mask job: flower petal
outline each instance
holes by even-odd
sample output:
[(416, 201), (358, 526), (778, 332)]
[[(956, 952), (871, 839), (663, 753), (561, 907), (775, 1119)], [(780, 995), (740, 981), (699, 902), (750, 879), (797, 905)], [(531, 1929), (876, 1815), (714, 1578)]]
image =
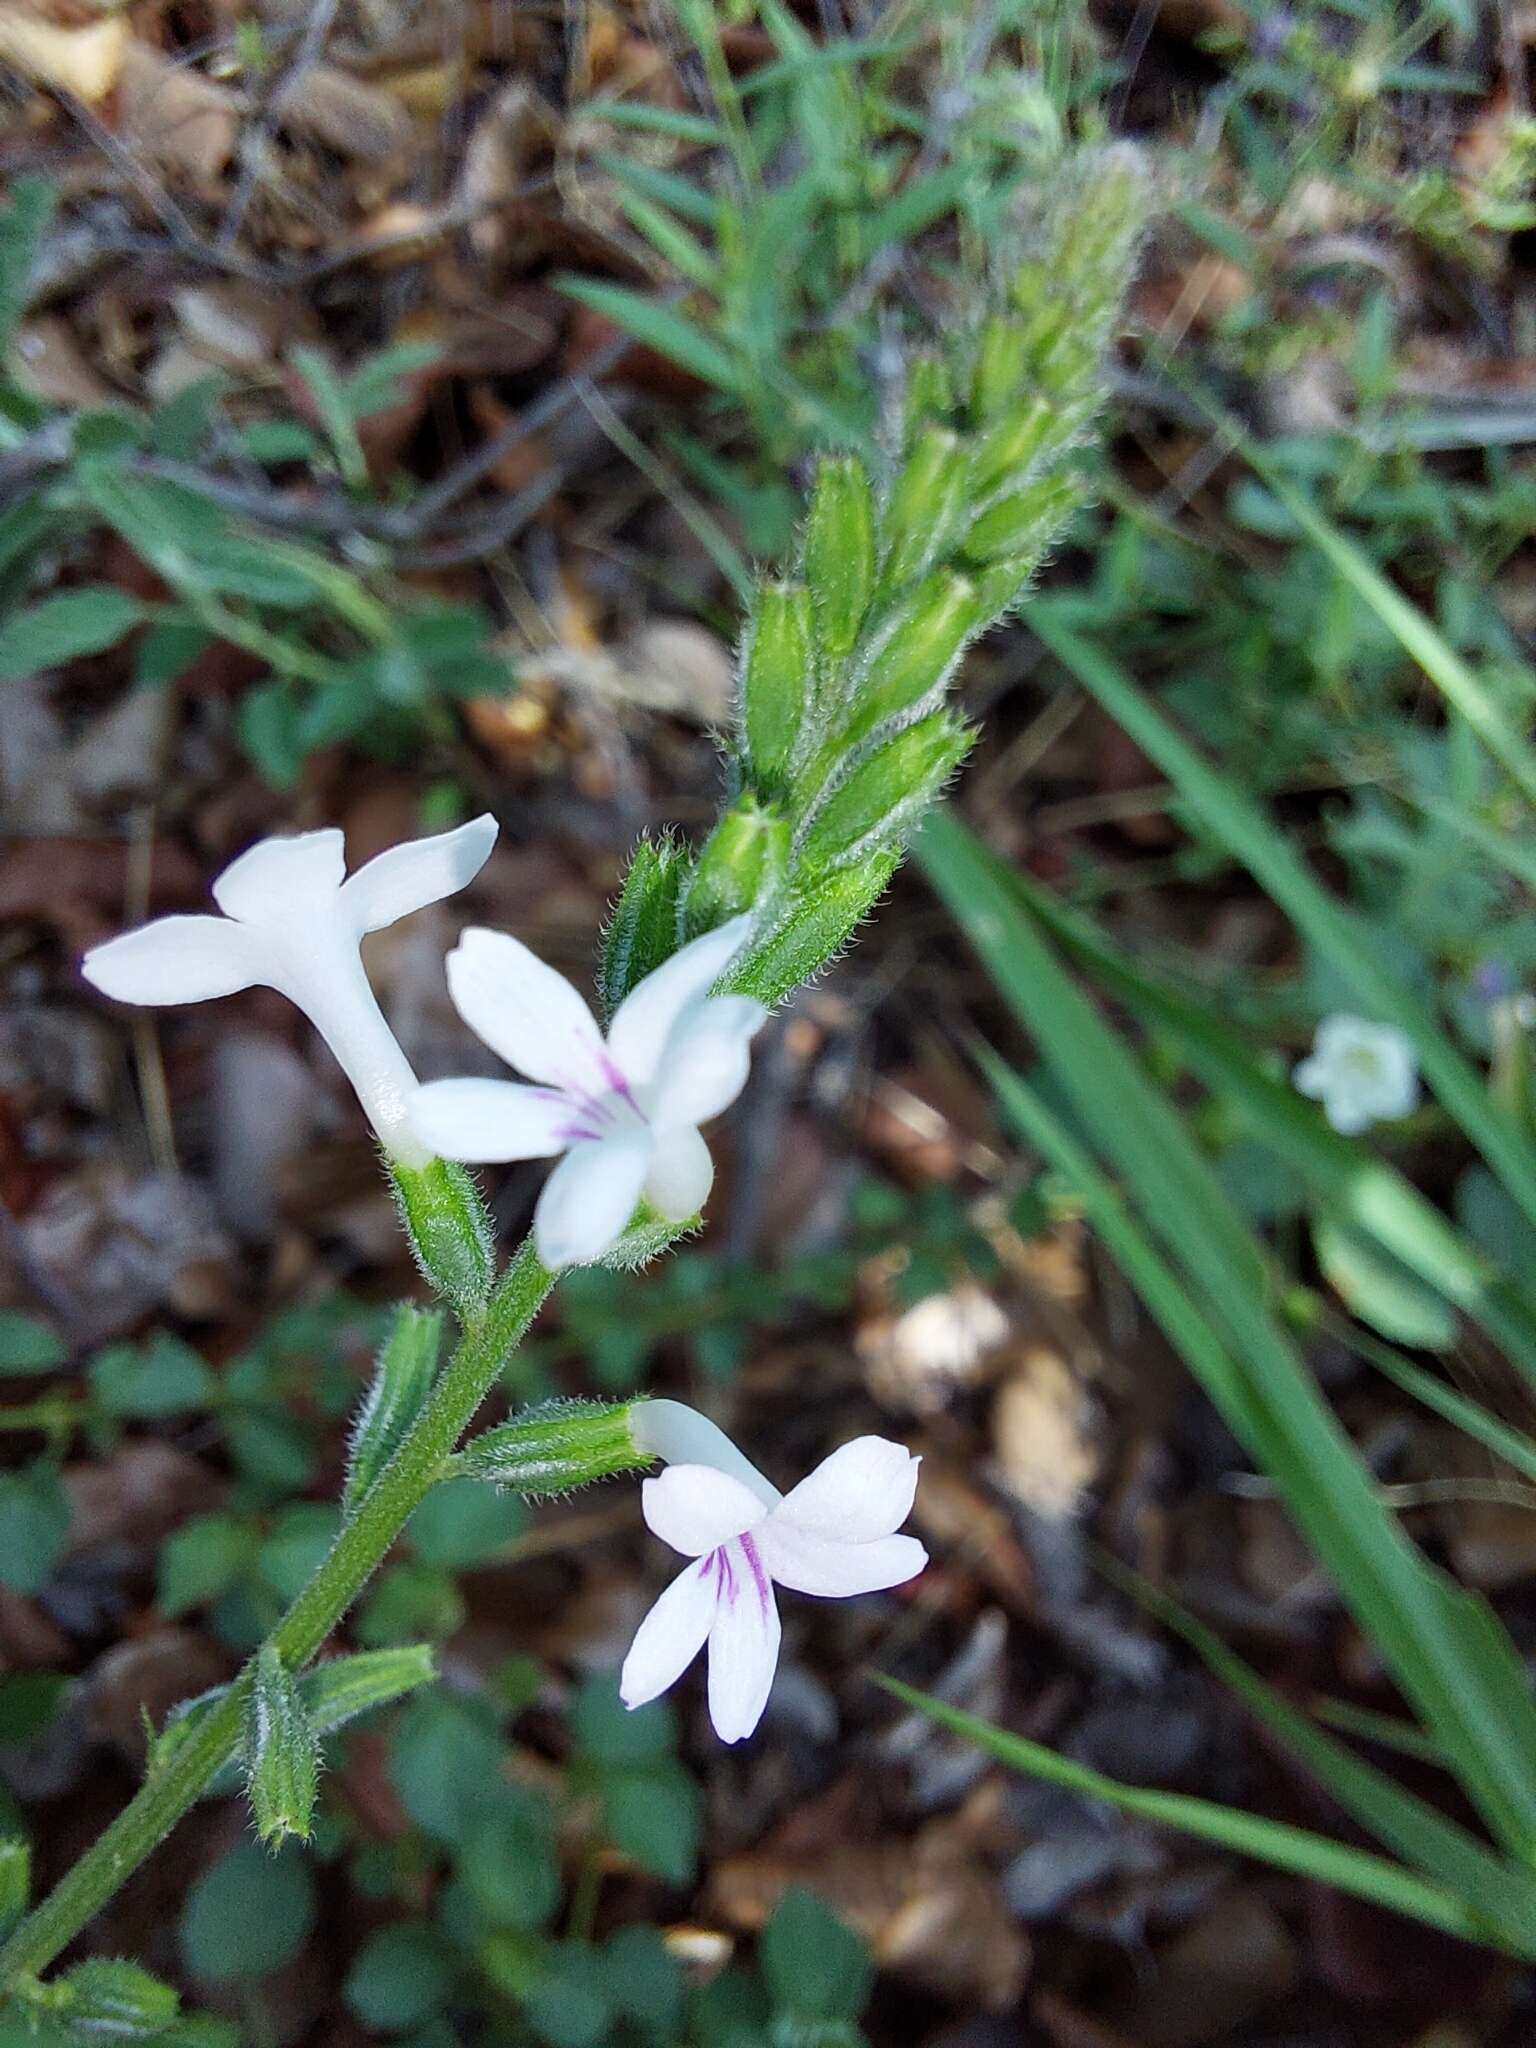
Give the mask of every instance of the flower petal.
[(741, 915), (685, 946), (639, 983), (614, 1014), (607, 1044), (617, 1064), (632, 1084), (645, 1083), (655, 1077), (668, 1035), (683, 1012), (709, 992), (744, 943), (752, 919)]
[(1292, 1082), (1297, 1091), (1312, 1099), (1321, 1099), (1332, 1083), (1331, 1064), (1315, 1053), (1297, 1063), (1293, 1071)]
[(654, 1145), (649, 1130), (638, 1128), (598, 1142), (577, 1142), (550, 1175), (536, 1206), (534, 1223), (536, 1247), (541, 1260), (551, 1269), (594, 1262), (612, 1247), (624, 1231), (639, 1201)]
[(718, 1595), (714, 1572), (706, 1570), (707, 1560), (701, 1560), (687, 1567), (663, 1592), (642, 1621), (621, 1670), (619, 1689), (625, 1706), (632, 1709), (652, 1701), (675, 1683), (703, 1646), (715, 1616)]
[(408, 1105), (409, 1120), (422, 1141), (442, 1157), (466, 1163), (502, 1162), (553, 1156), (568, 1148), (579, 1112), (558, 1092), (515, 1083), (476, 1078), (453, 1078), (430, 1083), (415, 1091)]
[(498, 828), (494, 818), (486, 814), (454, 830), (391, 847), (360, 867), (342, 886), (342, 900), (358, 933), (375, 931), (408, 914), (457, 892), (478, 874), (494, 846)]
[(659, 1214), (670, 1220), (680, 1221), (700, 1211), (713, 1185), (714, 1167), (709, 1148), (698, 1131), (690, 1126), (678, 1126), (660, 1133), (645, 1184), (645, 1195)]
[(775, 1515), (804, 1535), (846, 1544), (887, 1536), (896, 1530), (911, 1512), (920, 1462), (901, 1445), (872, 1435), (855, 1439), (836, 1450), (785, 1496)]
[(702, 1123), (720, 1114), (741, 1092), (749, 1072), (751, 1039), (766, 1020), (767, 1008), (749, 997), (725, 996), (695, 1004), (680, 1017), (667, 1037), (655, 1074), (656, 1089), (648, 1113), (657, 1129)]
[(847, 1597), (885, 1590), (916, 1577), (928, 1563), (927, 1551), (917, 1539), (903, 1535), (890, 1535), (863, 1542), (843, 1543), (809, 1535), (795, 1526), (772, 1517), (752, 1537), (773, 1580), (790, 1590), (826, 1597)]
[(710, 1418), (685, 1403), (665, 1398), (637, 1401), (630, 1409), (630, 1430), (636, 1446), (669, 1464), (705, 1464), (739, 1479), (770, 1507), (777, 1505), (783, 1496)]
[(642, 1483), (642, 1512), (650, 1531), (684, 1556), (703, 1556), (758, 1525), (770, 1511), (763, 1499), (741, 1480), (713, 1466), (676, 1464)]
[(716, 1611), (709, 1637), (708, 1703), (716, 1735), (725, 1743), (734, 1743), (751, 1735), (760, 1720), (773, 1684), (781, 1638), (780, 1621), (768, 1576), (752, 1537), (745, 1535), (715, 1553), (720, 1584)]
[(263, 978), (259, 947), (242, 927), (227, 918), (208, 915), (181, 915), (163, 918), (92, 948), (82, 960), (81, 971), (86, 980), (110, 998), (138, 1004), (155, 1005), (200, 1001), (239, 992)]
[(584, 999), (568, 981), (512, 936), (477, 927), (466, 930), (446, 963), (451, 998), (466, 1024), (497, 1054), (532, 1080), (549, 1083), (575, 1096), (602, 1096), (611, 1090), (600, 1032)]
[(214, 899), (227, 916), (253, 925), (283, 923), (295, 916), (312, 917), (318, 900), (338, 892), (345, 872), (344, 835), (334, 827), (293, 836), (276, 836), (259, 841), (223, 870), (211, 886)]

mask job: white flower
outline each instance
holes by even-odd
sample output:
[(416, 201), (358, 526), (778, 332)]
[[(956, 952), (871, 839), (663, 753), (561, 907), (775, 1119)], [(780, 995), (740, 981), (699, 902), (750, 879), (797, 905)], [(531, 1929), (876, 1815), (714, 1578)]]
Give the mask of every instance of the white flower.
[(814, 1595), (845, 1597), (887, 1589), (912, 1579), (927, 1566), (927, 1553), (917, 1539), (895, 1533), (912, 1508), (920, 1460), (899, 1444), (866, 1435), (834, 1452), (786, 1496), (781, 1494), (706, 1417), (674, 1401), (647, 1401), (634, 1404), (629, 1417), (635, 1443), (668, 1462), (669, 1470), (642, 1485), (643, 1512), (649, 1528), (677, 1551), (696, 1560), (663, 1592), (639, 1628), (621, 1672), (620, 1692), (631, 1709), (656, 1698), (673, 1684), (708, 1642), (708, 1706), (716, 1734), (728, 1744), (752, 1734), (765, 1708), (776, 1669), (781, 1636), (773, 1585)]
[(1317, 1028), (1313, 1053), (1294, 1068), (1293, 1083), (1300, 1093), (1321, 1101), (1328, 1122), (1343, 1135), (1357, 1135), (1376, 1121), (1406, 1117), (1420, 1099), (1413, 1041), (1401, 1030), (1347, 1014), (1335, 1014), (1323, 1020)]
[(91, 949), (81, 965), (85, 978), (107, 995), (134, 1004), (159, 1005), (213, 999), (261, 984), (276, 989), (302, 1009), (326, 1041), (352, 1084), (386, 1153), (405, 1166), (421, 1166), (432, 1156), (406, 1118), (406, 1103), (417, 1081), (380, 1010), (361, 962), (363, 936), (457, 891), (477, 874), (491, 851), (498, 827), (488, 814), (455, 831), (394, 846), (346, 878), (343, 835), (337, 828), (261, 840), (224, 869), (211, 888), (222, 915), (168, 916)]
[(468, 929), (446, 963), (450, 992), (461, 1017), (489, 1047), (538, 1086), (484, 1079), (452, 1079), (429, 1083), (412, 1098), (411, 1114), (420, 1137), (447, 1158), (474, 1164), (565, 1155), (544, 1186), (534, 1217), (538, 1255), (550, 1268), (592, 1262), (610, 1249), (623, 1232), (643, 1194), (664, 1218), (681, 1220), (700, 1209), (713, 1183), (713, 1162), (697, 1127), (734, 1102), (748, 1076), (750, 1040), (766, 1017), (765, 1007), (748, 997), (709, 995), (745, 938), (750, 919), (740, 917), (684, 947), (638, 984), (615, 1013), (606, 1043), (584, 1000), (571, 984), (508, 934)]

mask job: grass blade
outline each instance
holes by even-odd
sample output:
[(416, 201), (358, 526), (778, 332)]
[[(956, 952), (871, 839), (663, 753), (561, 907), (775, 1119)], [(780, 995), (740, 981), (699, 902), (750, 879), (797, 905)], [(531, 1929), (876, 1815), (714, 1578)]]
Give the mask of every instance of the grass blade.
[(1081, 1188), (1105, 1240), (1252, 1454), (1272, 1477), (1356, 1613), (1390, 1661), (1406, 1694), (1445, 1747), (1492, 1830), (1522, 1854), (1536, 1839), (1536, 1788), (1528, 1764), (1536, 1749), (1536, 1713), (1523, 1683), (1511, 1693), (1508, 1672), (1489, 1660), (1481, 1631), (1455, 1589), (1431, 1571), (1376, 1496), (1373, 1482), (1296, 1351), (1274, 1324), (1265, 1305), (1273, 1284), (1263, 1256), (1174, 1111), (1061, 967), (1006, 883), (1007, 873), (952, 816), (939, 815), (919, 835), (920, 860), (985, 961), (1000, 991), (1036, 1039), (1084, 1123), (1127, 1179), (1144, 1217), (1197, 1287), (1203, 1306), (1175, 1281), (1172, 1301), (1145, 1291), (1145, 1240), (1083, 1150), (1004, 1067), (992, 1075), (1011, 1117)]
[(1011, 870), (1008, 879), (1019, 898), (1105, 989), (1149, 1026), (1163, 1032), (1207, 1088), (1235, 1107), (1248, 1129), (1289, 1165), (1325, 1203), (1391, 1253), (1491, 1334), (1517, 1366), (1536, 1384), (1536, 1305), (1519, 1285), (1503, 1277), (1400, 1172), (1356, 1142), (1334, 1132), (1316, 1107), (1256, 1061), (1243, 1037), (1130, 960), (1092, 920), (1074, 912), (1024, 874)]
[(1246, 866), (1311, 944), (1352, 985), (1369, 1013), (1400, 1028), (1413, 1040), (1421, 1069), (1440, 1099), (1530, 1219), (1536, 1223), (1536, 1147), (1490, 1097), (1477, 1073), (1442, 1033), (1429, 1010), (1381, 963), (1369, 928), (1321, 887), (1268, 819), (1196, 752), (1117, 664), (1070, 629), (1048, 601), (1037, 601), (1030, 613), (1030, 624), (1044, 644), (1177, 787), (1182, 798), (1237, 860)]
[(877, 1681), (897, 1699), (972, 1742), (1010, 1768), (1081, 1795), (1099, 1799), (1143, 1819), (1180, 1829), (1201, 1839), (1319, 1883), (1324, 1883), (1476, 1943), (1491, 1939), (1479, 1917), (1452, 1894), (1384, 1858), (1283, 1823), (1256, 1817), (1195, 1796), (1124, 1784), (1024, 1738), (1009, 1733), (882, 1674)]

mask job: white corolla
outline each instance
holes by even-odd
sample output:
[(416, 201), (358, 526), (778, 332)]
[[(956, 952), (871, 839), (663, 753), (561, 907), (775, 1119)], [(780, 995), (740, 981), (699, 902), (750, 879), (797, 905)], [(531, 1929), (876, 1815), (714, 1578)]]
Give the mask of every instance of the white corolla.
[(1313, 1053), (1294, 1068), (1293, 1083), (1300, 1093), (1320, 1101), (1328, 1121), (1340, 1134), (1358, 1135), (1375, 1122), (1405, 1117), (1416, 1107), (1419, 1097), (1415, 1050), (1411, 1039), (1400, 1029), (1341, 1012), (1323, 1019), (1316, 1031)]
[(468, 929), (446, 963), (451, 996), (462, 1018), (491, 1049), (530, 1080), (446, 1079), (422, 1086), (412, 1098), (411, 1115), (421, 1141), (446, 1158), (470, 1164), (563, 1156), (541, 1193), (535, 1212), (535, 1241), (541, 1259), (553, 1268), (596, 1261), (618, 1241), (643, 1195), (663, 1218), (682, 1220), (700, 1209), (713, 1183), (713, 1162), (698, 1127), (733, 1103), (748, 1078), (751, 1039), (768, 1014), (761, 1004), (744, 996), (710, 994), (744, 941), (751, 920), (741, 916), (685, 946), (638, 984), (615, 1013), (606, 1041), (582, 996), (568, 981), (511, 936), (480, 928)]
[(451, 832), (392, 847), (346, 877), (343, 833), (335, 828), (261, 840), (224, 869), (211, 888), (222, 915), (176, 915), (160, 919), (93, 948), (81, 962), (84, 977), (109, 997), (140, 1005), (178, 1004), (226, 996), (261, 984), (292, 1000), (319, 1030), (351, 1082), (386, 1153), (403, 1166), (421, 1166), (432, 1156), (407, 1119), (406, 1102), (417, 1086), (415, 1076), (380, 1009), (360, 959), (362, 937), (463, 888), (480, 871), (496, 840), (496, 822), (487, 814)]
[(627, 1707), (638, 1707), (670, 1688), (708, 1643), (708, 1703), (712, 1723), (722, 1742), (736, 1743), (754, 1732), (767, 1702), (778, 1660), (781, 1630), (773, 1587), (828, 1597), (847, 1597), (888, 1589), (913, 1579), (928, 1563), (922, 1543), (897, 1532), (912, 1509), (920, 1461), (901, 1445), (871, 1435), (837, 1449), (786, 1495), (782, 1495), (713, 1423), (682, 1403), (638, 1401), (629, 1412), (635, 1444), (668, 1462), (668, 1470), (642, 1484), (643, 1516), (654, 1534), (693, 1562), (664, 1591), (642, 1623), (623, 1666), (619, 1689)]

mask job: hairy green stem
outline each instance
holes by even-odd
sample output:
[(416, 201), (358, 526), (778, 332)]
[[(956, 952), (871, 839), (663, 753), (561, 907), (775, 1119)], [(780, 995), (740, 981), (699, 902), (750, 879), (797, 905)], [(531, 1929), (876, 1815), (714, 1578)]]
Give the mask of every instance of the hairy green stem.
[[(297, 1670), (315, 1655), (385, 1556), (413, 1511), (433, 1484), (552, 1288), (555, 1280), (526, 1241), (505, 1272), (482, 1316), (470, 1325), (411, 1430), (336, 1537), (332, 1548), (268, 1640), (289, 1670)], [(241, 1736), (252, 1665), (248, 1665), (225, 1698), (202, 1718), (197, 1729), (147, 1781), (125, 1809), (0, 1948), (0, 1991), (11, 1992), (22, 1979), (42, 1971), (116, 1893), (234, 1756)]]

